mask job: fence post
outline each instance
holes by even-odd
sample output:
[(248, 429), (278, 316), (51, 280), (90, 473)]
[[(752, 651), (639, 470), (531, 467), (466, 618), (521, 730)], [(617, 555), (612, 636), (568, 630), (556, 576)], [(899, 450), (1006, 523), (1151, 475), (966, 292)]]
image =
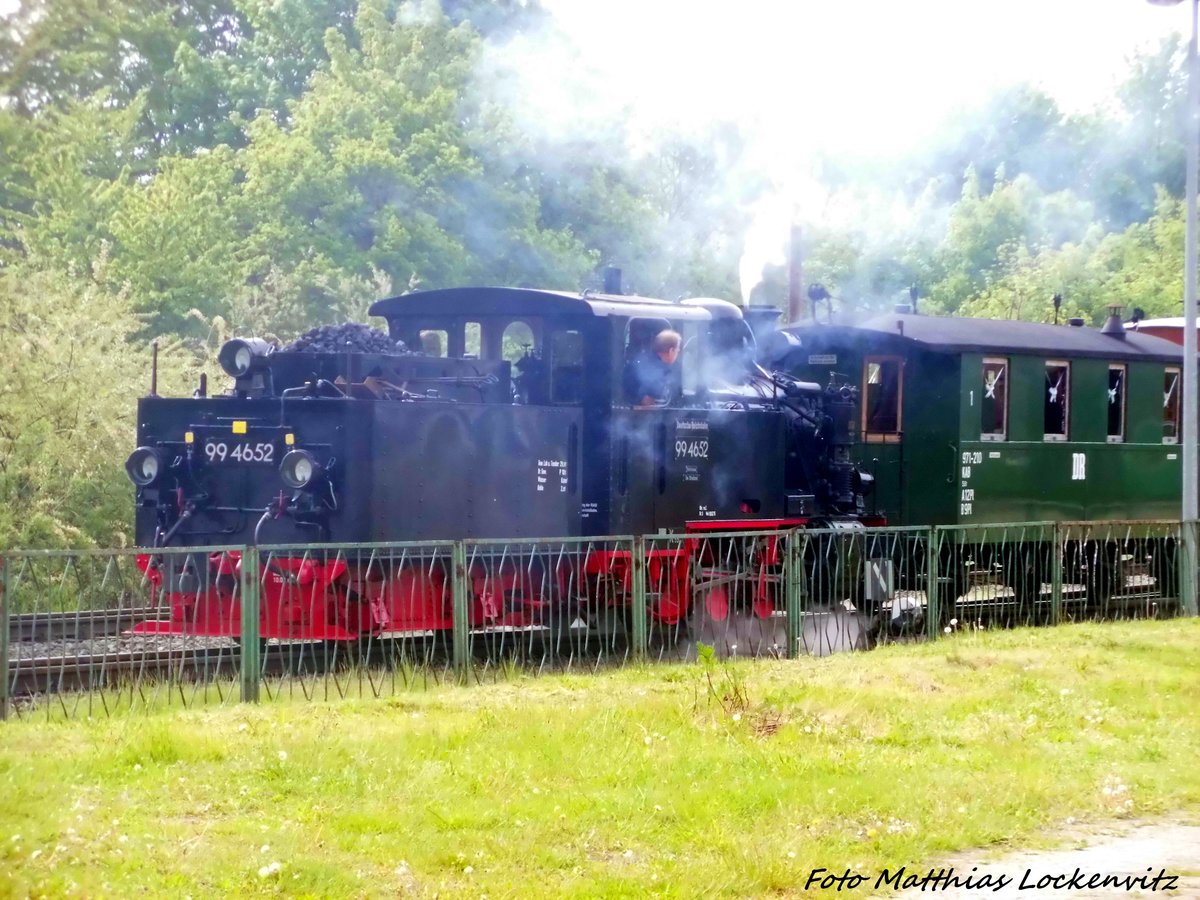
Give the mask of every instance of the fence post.
[(639, 535), (632, 538), (631, 561), (632, 578), (631, 595), (632, 652), (634, 659), (640, 662), (646, 659), (648, 647), (648, 633), (646, 591), (646, 579), (647, 575), (645, 537)]
[(805, 586), (803, 564), (803, 543), (807, 537), (801, 529), (792, 529), (787, 535), (785, 562), (785, 593), (787, 658), (794, 659), (800, 656), (801, 621), (803, 612)]
[(9, 579), (10, 559), (0, 554), (0, 721), (7, 720), (9, 709), (9, 642), (10, 636)]
[(240, 668), (241, 702), (258, 703), (260, 698), (261, 670), (260, 637), (260, 594), (261, 578), (259, 549), (253, 545), (242, 550), (240, 584)]
[(940, 606), (939, 577), (941, 541), (943, 536), (940, 528), (930, 526), (927, 530), (928, 551), (927, 556), (926, 620), (927, 637), (932, 640), (939, 638)]
[(1052, 527), (1051, 582), (1051, 625), (1057, 625), (1061, 623), (1063, 586), (1064, 547), (1066, 535), (1061, 523), (1055, 523)]
[(452, 642), (453, 664), (457, 679), (462, 685), (469, 681), (470, 659), (469, 609), (467, 582), (467, 559), (464, 541), (455, 541), (452, 546)]
[(1198, 612), (1197, 593), (1197, 521), (1186, 521), (1181, 523), (1183, 550), (1180, 559), (1181, 570), (1179, 574), (1180, 582), (1181, 605), (1185, 615), (1196, 616)]

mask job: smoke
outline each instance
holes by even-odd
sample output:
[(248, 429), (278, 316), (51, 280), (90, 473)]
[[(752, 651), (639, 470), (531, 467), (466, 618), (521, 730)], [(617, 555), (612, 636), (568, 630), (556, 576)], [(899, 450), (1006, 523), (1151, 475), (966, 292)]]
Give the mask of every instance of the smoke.
[[(672, 143), (700, 145), (720, 128), (733, 128), (738, 138), (721, 171), (701, 179), (703, 201), (670, 210), (663, 224), (671, 250), (699, 245), (715, 266), (729, 265), (728, 292), (746, 299), (766, 268), (781, 265), (793, 221), (814, 237), (844, 227), (865, 257), (894, 245), (898, 227), (936, 229), (917, 236), (935, 241), (945, 218), (912, 199), (914, 185), (896, 183), (898, 161), (931, 148), (935, 135), (955, 109), (973, 106), (1002, 86), (1028, 81), (1053, 95), (1067, 112), (1088, 108), (1108, 98), (1129, 54), (1148, 41), (1186, 26), (1185, 7), (1158, 10), (1137, 3), (1117, 4), (1098, 16), (1091, 0), (1012, 0), (1003, 17), (977, 5), (948, 0), (855, 4), (770, 4), (763, 0), (711, 7), (677, 0), (610, 0), (603, 4), (545, 0), (542, 26), (487, 48), (479, 69), (481, 82), (515, 117), (518, 130), (550, 177), (569, 179), (580, 153), (628, 162), (636, 183)], [(630, 279), (636, 285), (655, 260), (639, 259), (633, 241), (614, 250)], [(864, 297), (891, 287), (860, 284)], [(671, 285), (673, 272), (648, 280)], [(669, 167), (653, 176), (668, 181), (674, 174)], [(1080, 22), (1088, 23), (1087, 41), (1080, 40)], [(891, 184), (878, 176), (890, 166)]]

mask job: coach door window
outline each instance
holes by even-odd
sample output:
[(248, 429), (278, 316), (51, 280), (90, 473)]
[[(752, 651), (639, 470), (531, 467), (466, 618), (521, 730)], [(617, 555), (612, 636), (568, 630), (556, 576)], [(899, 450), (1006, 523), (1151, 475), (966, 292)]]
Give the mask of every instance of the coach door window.
[(1008, 359), (985, 358), (982, 367), (982, 384), (980, 394), (981, 424), (981, 439), (985, 441), (1004, 441), (1007, 436)]
[(1044, 410), (1044, 439), (1048, 441), (1065, 441), (1068, 436), (1070, 378), (1070, 367), (1068, 362), (1050, 361), (1045, 364), (1045, 382), (1043, 398)]
[(900, 440), (901, 427), (903, 360), (895, 357), (868, 357), (864, 363), (864, 382), (863, 431), (866, 440), (872, 442), (888, 442)]
[(1127, 370), (1125, 365), (1117, 364), (1110, 364), (1108, 370), (1108, 386), (1106, 399), (1107, 415), (1107, 442), (1112, 443), (1123, 442), (1125, 437), (1126, 403), (1126, 384)]
[(1180, 372), (1179, 368), (1167, 368), (1164, 374), (1163, 397), (1163, 443), (1177, 443), (1179, 436), (1180, 412), (1180, 393), (1181, 387)]

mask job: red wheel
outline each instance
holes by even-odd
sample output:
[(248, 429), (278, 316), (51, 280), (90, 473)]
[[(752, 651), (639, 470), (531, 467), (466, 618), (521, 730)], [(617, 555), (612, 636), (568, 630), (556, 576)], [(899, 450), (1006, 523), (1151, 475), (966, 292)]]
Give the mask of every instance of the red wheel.
[(717, 586), (708, 591), (705, 596), (705, 609), (709, 619), (713, 621), (725, 621), (729, 614), (729, 605), (728, 594), (724, 586)]

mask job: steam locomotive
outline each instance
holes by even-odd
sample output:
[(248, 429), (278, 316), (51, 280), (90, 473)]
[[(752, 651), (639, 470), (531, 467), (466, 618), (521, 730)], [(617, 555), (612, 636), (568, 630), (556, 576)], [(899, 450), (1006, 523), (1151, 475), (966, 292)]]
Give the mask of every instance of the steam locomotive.
[[(496, 288), (466, 288), (412, 293), (379, 301), (369, 311), (387, 321), (389, 346), (349, 346), (330, 353), (278, 348), (258, 339), (237, 339), (223, 346), (218, 360), (233, 382), (226, 394), (187, 398), (143, 397), (138, 408), (138, 443), (125, 468), (136, 489), (136, 542), (147, 551), (138, 559), (168, 616), (138, 626), (138, 631), (233, 636), (239, 633), (237, 545), (287, 546), (680, 533), (699, 534), (799, 527), (858, 528), (883, 521), (866, 513), (872, 478), (852, 461), (859, 407), (857, 386), (835, 379), (811, 381), (761, 367), (758, 343), (767, 334), (784, 347), (795, 341), (775, 331), (776, 310), (745, 310), (717, 298), (665, 301), (623, 294)], [(347, 641), (369, 636), (436, 632), (450, 627), (450, 572), (415, 553), (400, 564), (348, 553), (323, 556), (280, 548), (262, 573), (260, 632), (262, 638)], [(494, 571), (470, 571), (472, 627), (504, 629), (531, 625), (562, 597), (529, 594), (527, 566), (511, 560)], [(669, 404), (640, 409), (625, 392), (623, 374), (666, 328), (682, 334), (678, 394)], [(698, 564), (701, 542), (683, 543), (651, 560), (653, 619), (671, 625), (685, 621), (691, 607), (688, 568)], [(627, 604), (632, 563), (627, 548), (579, 553), (568, 576), (574, 601), (612, 608), (614, 582)], [(779, 566), (779, 548), (772, 542), (760, 554), (759, 567)], [(588, 597), (601, 583), (610, 594)]]

